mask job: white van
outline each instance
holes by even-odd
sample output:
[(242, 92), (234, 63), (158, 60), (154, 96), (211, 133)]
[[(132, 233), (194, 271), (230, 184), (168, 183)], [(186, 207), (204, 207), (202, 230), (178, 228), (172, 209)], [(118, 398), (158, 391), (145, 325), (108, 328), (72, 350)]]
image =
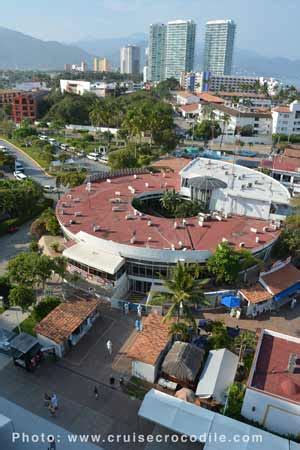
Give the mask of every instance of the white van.
[(87, 158), (91, 160), (96, 161), (98, 160), (100, 155), (98, 153), (92, 152), (93, 153), (89, 153), (87, 156)]
[(27, 178), (27, 177), (23, 172), (15, 171), (14, 174), (15, 178), (20, 181), (26, 180)]

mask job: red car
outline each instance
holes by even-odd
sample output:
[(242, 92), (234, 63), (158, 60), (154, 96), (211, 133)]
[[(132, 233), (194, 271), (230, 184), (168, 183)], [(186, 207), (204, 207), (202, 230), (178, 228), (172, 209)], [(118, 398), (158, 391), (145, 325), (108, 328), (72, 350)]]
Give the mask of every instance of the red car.
[(18, 227), (14, 226), (10, 226), (7, 231), (7, 232), (12, 234), (13, 233), (17, 232), (18, 231)]

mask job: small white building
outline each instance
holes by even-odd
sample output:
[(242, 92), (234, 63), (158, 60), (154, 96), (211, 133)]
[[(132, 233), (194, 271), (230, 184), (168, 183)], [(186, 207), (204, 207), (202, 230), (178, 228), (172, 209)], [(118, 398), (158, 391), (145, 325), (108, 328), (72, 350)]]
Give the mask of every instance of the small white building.
[(290, 435), (299, 436), (300, 424), (300, 339), (295, 337), (290, 336), (268, 330), (262, 330), (257, 346), (255, 355), (247, 386), (242, 408), (242, 415), (248, 419), (261, 425), (271, 431), (284, 435)]
[(289, 136), (292, 135), (300, 135), (300, 102), (296, 100), (287, 106), (281, 106), (277, 107), (272, 110), (273, 124), (273, 128), (272, 130), (273, 134), (284, 134)]
[(221, 349), (208, 351), (209, 353), (203, 369), (200, 376), (195, 395), (201, 399), (212, 399), (219, 403), (224, 405), (226, 401), (228, 390), (234, 381), (238, 365), (239, 360), (238, 356), (225, 348)]
[(200, 103), (200, 100), (198, 96), (187, 91), (181, 91), (176, 93), (176, 103), (179, 105), (184, 105)]
[[(240, 106), (236, 108), (220, 105), (215, 105), (214, 110), (215, 118), (220, 124), (221, 129), (224, 134), (224, 139), (232, 137), (234, 139), (241, 138), (240, 133), (243, 128), (248, 126), (252, 128), (253, 135), (248, 138), (253, 141), (262, 137), (269, 137), (271, 143), (272, 123), (272, 116), (270, 112), (258, 110)], [(228, 121), (224, 121), (224, 117), (228, 117)]]
[(40, 344), (44, 347), (53, 347), (57, 356), (61, 357), (67, 352), (70, 347), (75, 346), (82, 337), (88, 332), (99, 315), (97, 308), (99, 303), (95, 300), (72, 300), (74, 301), (63, 302), (47, 315), (36, 327), (37, 338)]
[(132, 375), (152, 383), (156, 381), (159, 369), (162, 361), (169, 347), (170, 338), (169, 329), (169, 325), (163, 322), (163, 317), (156, 313), (153, 313), (148, 316), (143, 318), (142, 323), (142, 331), (137, 332), (127, 352), (127, 357), (132, 360)]
[(292, 301), (300, 292), (300, 272), (294, 265), (290, 263), (290, 257), (285, 261), (276, 262), (268, 272), (261, 272), (257, 283), (253, 286), (239, 290), (239, 294), (247, 303), (247, 307), (246, 314), (254, 317), (259, 314), (267, 311), (276, 309), (283, 305)]

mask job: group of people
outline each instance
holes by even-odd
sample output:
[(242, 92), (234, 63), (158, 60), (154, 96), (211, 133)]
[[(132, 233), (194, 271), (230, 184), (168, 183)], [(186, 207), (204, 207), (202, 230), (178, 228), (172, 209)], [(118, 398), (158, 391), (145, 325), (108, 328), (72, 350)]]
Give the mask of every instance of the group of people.
[(45, 405), (49, 410), (52, 417), (56, 416), (56, 415), (58, 408), (58, 400), (56, 394), (53, 393), (50, 397), (49, 394), (45, 393), (44, 396), (44, 401)]

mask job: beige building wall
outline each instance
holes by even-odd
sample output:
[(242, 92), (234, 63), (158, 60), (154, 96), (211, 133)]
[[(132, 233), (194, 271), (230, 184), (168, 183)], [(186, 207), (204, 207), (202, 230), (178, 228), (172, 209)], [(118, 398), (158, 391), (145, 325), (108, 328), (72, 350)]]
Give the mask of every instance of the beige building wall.
[(96, 72), (108, 72), (111, 70), (109, 60), (106, 58), (94, 58), (93, 70)]

